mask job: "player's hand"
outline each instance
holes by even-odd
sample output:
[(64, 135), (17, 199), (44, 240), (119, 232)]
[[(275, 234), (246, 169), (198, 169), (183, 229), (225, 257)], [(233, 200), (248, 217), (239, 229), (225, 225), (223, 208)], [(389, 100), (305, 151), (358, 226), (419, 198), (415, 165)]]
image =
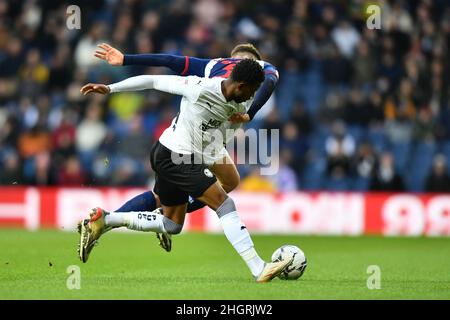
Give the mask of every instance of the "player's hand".
[(99, 58), (106, 61), (111, 65), (115, 66), (119, 66), (123, 65), (124, 57), (124, 55), (117, 49), (105, 43), (103, 43), (97, 46), (101, 49), (95, 51), (95, 57)]
[(80, 89), (80, 91), (83, 95), (87, 95), (89, 93), (94, 92), (102, 94), (106, 94), (110, 93), (110, 88), (106, 85), (102, 84), (98, 84), (88, 83)]
[(248, 114), (236, 113), (229, 118), (229, 119), (233, 124), (240, 123), (246, 123), (250, 121), (250, 117)]

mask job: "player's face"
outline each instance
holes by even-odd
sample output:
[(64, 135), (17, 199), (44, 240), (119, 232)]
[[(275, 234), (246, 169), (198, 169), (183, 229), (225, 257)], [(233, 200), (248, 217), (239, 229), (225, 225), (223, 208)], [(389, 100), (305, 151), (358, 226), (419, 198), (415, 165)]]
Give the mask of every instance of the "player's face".
[(241, 103), (246, 101), (252, 98), (257, 90), (259, 88), (260, 84), (256, 85), (249, 85), (244, 83), (240, 83), (237, 87), (234, 93), (234, 98), (233, 100), (238, 103)]

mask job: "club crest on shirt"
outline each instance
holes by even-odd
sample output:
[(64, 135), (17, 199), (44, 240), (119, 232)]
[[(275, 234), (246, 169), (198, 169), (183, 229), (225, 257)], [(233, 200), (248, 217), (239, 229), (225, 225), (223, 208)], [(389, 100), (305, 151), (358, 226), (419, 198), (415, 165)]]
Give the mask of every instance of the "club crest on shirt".
[(207, 177), (212, 178), (213, 176), (212, 172), (208, 169), (206, 167), (204, 170), (204, 173)]

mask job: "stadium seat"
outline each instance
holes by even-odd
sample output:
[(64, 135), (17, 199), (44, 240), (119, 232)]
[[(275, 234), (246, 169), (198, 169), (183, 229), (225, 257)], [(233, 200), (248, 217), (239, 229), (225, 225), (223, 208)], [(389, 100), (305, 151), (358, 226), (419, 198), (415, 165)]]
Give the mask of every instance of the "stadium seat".
[(379, 153), (383, 152), (387, 147), (386, 138), (385, 133), (381, 130), (368, 130), (367, 134), (367, 138), (368, 140), (371, 144), (376, 152)]
[(318, 71), (318, 66), (313, 63), (312, 64), (309, 71), (305, 74), (305, 78), (301, 85), (303, 89), (302, 91), (308, 94), (304, 94), (305, 105), (309, 113), (312, 115), (316, 114), (316, 112), (321, 102), (321, 100), (324, 95), (324, 90), (325, 90), (321, 76), (319, 69)]
[(447, 162), (447, 168), (449, 168), (450, 170), (450, 141), (446, 141), (441, 144), (441, 146), (442, 152), (446, 158)]
[(367, 131), (364, 127), (357, 125), (352, 125), (347, 128), (348, 135), (349, 133), (355, 140), (356, 144), (360, 144), (364, 139), (367, 133)]
[(409, 166), (409, 170), (404, 174), (405, 181), (409, 190), (418, 192), (423, 191), (424, 187), (424, 183), (426, 178), (430, 171), (432, 164), (433, 158), (435, 154), (436, 149), (436, 145), (432, 143), (419, 142), (414, 146), (412, 154), (411, 161)]
[(324, 157), (326, 156), (325, 143), (327, 138), (330, 134), (330, 130), (329, 129), (322, 126), (318, 126), (314, 132), (310, 135), (311, 148), (318, 156), (322, 156)]
[(329, 178), (326, 180), (326, 184), (325, 186), (327, 190), (334, 191), (346, 191), (351, 190), (351, 179), (347, 178), (343, 177), (345, 178), (338, 178), (340, 179), (334, 178)]
[(368, 178), (361, 177), (357, 177), (352, 180), (352, 190), (357, 191), (366, 191), (369, 189), (370, 183), (370, 179)]
[(319, 190), (322, 186), (322, 182), (326, 168), (326, 160), (322, 157), (314, 157), (314, 159), (309, 160), (304, 167), (301, 182), (302, 180), (302, 190)]
[(407, 142), (403, 142), (401, 143), (396, 143), (392, 144), (391, 149), (391, 151), (395, 160), (395, 167), (396, 171), (400, 173), (402, 175), (408, 171), (408, 161), (411, 150), (411, 143)]

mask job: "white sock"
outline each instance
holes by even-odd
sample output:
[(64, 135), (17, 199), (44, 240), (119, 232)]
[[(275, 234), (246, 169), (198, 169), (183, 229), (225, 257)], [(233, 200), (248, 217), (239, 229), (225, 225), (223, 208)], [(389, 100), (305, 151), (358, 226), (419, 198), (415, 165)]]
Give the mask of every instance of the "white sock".
[(227, 238), (246, 263), (254, 277), (257, 277), (262, 271), (264, 267), (265, 263), (258, 255), (255, 249), (250, 235), (245, 226), (241, 221), (236, 211), (233, 211), (222, 216), (220, 219), (224, 232)]
[(106, 226), (111, 227), (127, 227), (128, 229), (140, 231), (150, 231), (157, 232), (161, 233), (166, 231), (163, 224), (164, 216), (160, 214), (153, 212), (111, 212), (105, 216), (105, 220)]

